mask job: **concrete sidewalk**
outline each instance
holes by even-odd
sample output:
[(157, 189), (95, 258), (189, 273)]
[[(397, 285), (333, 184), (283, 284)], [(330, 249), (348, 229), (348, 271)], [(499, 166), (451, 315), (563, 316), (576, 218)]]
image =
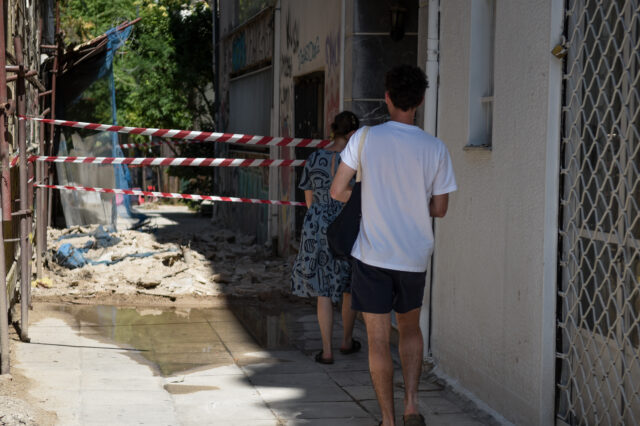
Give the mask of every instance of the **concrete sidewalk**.
[[(335, 365), (322, 365), (313, 361), (313, 352), (320, 347), (318, 329), (313, 308), (309, 305), (284, 313), (263, 316), (250, 335), (227, 308), (157, 310), (125, 309), (105, 306), (76, 308), (36, 305), (36, 319), (30, 328), (31, 344), (17, 343), (14, 367), (34, 382), (29, 392), (40, 401), (44, 409), (56, 412), (61, 425), (376, 425), (379, 412), (367, 369), (366, 338), (362, 324), (358, 324), (355, 336), (363, 342), (363, 351), (348, 356), (335, 352)], [(450, 425), (469, 426), (495, 423), (489, 416), (465, 408), (464, 402), (455, 398), (425, 375), (420, 387), (421, 407), (429, 425)], [(396, 376), (398, 419), (402, 411), (402, 383), (398, 365)], [(254, 331), (261, 327), (269, 332), (260, 334)], [(262, 345), (256, 343), (256, 336), (264, 341)], [(341, 335), (336, 324), (336, 340)]]

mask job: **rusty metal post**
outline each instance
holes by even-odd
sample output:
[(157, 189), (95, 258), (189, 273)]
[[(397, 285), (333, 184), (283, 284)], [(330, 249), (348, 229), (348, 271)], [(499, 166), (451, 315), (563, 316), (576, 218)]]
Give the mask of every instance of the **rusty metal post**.
[[(44, 193), (43, 188), (38, 187), (36, 190), (36, 245), (36, 275), (38, 280), (43, 279), (43, 254), (47, 247), (43, 245), (46, 233), (46, 230), (43, 212), (44, 202)], [(45, 155), (44, 148), (44, 137), (45, 127), (43, 122), (40, 122), (39, 127), (39, 155)], [(36, 162), (36, 182), (40, 184), (43, 182), (44, 168), (43, 162)]]
[[(9, 374), (10, 370), (10, 357), (8, 321), (8, 291), (6, 281), (6, 271), (3, 229), (0, 225), (0, 374)], [(1, 4), (2, 0), (0, 0), (0, 8)]]
[(28, 298), (27, 299), (29, 309), (32, 309), (32, 289), (31, 284), (33, 273), (33, 252), (34, 248), (33, 243), (34, 238), (33, 234), (34, 206), (34, 168), (35, 166), (33, 162), (27, 162), (27, 196), (28, 204), (27, 209), (29, 213), (26, 220), (27, 226), (27, 234), (28, 262), (27, 261), (28, 269), (27, 273), (29, 289), (27, 293)]
[[(29, 342), (28, 331), (29, 299), (30, 288), (29, 265), (31, 257), (27, 222), (30, 218), (28, 207), (27, 175), (28, 171), (26, 149), (26, 120), (18, 120), (18, 127), (19, 161), (19, 175), (20, 211), (13, 214), (20, 217), (20, 247), (21, 283), (20, 300), (21, 310), (20, 335), (21, 341)], [(16, 87), (16, 108), (19, 115), (26, 115), (26, 87), (25, 83), (24, 70), (21, 70), (18, 75)], [(17, 65), (23, 67), (22, 39), (17, 35), (14, 39), (14, 46)]]
[(2, 166), (2, 178), (0, 182), (0, 190), (2, 197), (2, 221), (7, 222), (11, 221), (11, 195), (9, 159), (9, 148), (8, 144), (5, 140), (5, 135), (7, 123), (7, 93), (6, 70), (6, 46), (4, 22), (4, 0), (0, 0), (0, 108), (0, 159)]
[(8, 329), (8, 291), (6, 283), (6, 266), (4, 236), (3, 227), (5, 221), (11, 221), (9, 171), (9, 158), (8, 145), (5, 141), (6, 119), (7, 88), (6, 83), (6, 52), (4, 24), (4, 0), (0, 0), (0, 107), (0, 150), (0, 154), (2, 170), (2, 178), (0, 182), (0, 192), (2, 199), (0, 203), (0, 217), (2, 221), (0, 224), (0, 374), (8, 374), (10, 369), (10, 363)]
[[(60, 66), (60, 60), (62, 52), (62, 40), (60, 32), (60, 9), (59, 2), (56, 0), (55, 5), (55, 53), (51, 81), (50, 114), (51, 119), (56, 119), (56, 100), (57, 78)], [(46, 250), (47, 244), (47, 230), (51, 223), (52, 219), (52, 211), (53, 191), (50, 189), (43, 189), (43, 199), (42, 212), (44, 221), (42, 237), (44, 250)], [(52, 155), (55, 133), (55, 128), (54, 124), (50, 124), (49, 129), (49, 138), (46, 149), (46, 155)], [(44, 184), (53, 184), (52, 179), (52, 164), (42, 164)]]

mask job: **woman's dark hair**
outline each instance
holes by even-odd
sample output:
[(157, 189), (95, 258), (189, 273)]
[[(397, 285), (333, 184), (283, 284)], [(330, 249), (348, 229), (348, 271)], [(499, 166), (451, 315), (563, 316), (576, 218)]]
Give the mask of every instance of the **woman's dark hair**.
[(336, 136), (345, 136), (351, 132), (359, 128), (359, 120), (353, 112), (349, 111), (343, 111), (335, 116), (334, 120), (331, 125), (331, 129), (335, 139)]
[(414, 108), (420, 105), (424, 97), (425, 91), (428, 86), (427, 78), (425, 74), (419, 67), (410, 65), (400, 65), (387, 72), (385, 79), (385, 87), (394, 106), (404, 111)]

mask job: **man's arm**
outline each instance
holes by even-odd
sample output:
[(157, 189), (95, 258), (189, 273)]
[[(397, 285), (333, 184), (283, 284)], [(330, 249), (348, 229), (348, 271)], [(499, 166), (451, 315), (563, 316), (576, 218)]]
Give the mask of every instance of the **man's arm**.
[(356, 173), (356, 171), (345, 164), (345, 162), (341, 162), (333, 180), (330, 190), (330, 194), (333, 199), (343, 202), (345, 202), (351, 197), (351, 188), (349, 183)]
[(446, 194), (432, 196), (429, 207), (430, 215), (432, 217), (443, 217), (447, 214), (449, 195), (448, 193)]

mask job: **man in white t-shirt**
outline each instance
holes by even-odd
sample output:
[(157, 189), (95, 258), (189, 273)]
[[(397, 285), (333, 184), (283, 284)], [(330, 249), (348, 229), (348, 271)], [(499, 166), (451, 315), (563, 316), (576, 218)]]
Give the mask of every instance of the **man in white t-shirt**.
[(331, 197), (345, 202), (352, 192), (349, 184), (360, 161), (362, 168), (361, 188), (362, 206), (362, 217), (359, 234), (353, 248), (352, 309), (363, 312), (368, 334), (370, 372), (382, 414), (382, 426), (394, 425), (393, 368), (389, 344), (392, 309), (396, 312), (399, 334), (399, 348), (405, 385), (404, 412), (404, 425), (424, 425), (424, 419), (418, 410), (418, 386), (423, 360), (423, 339), (419, 324), (420, 312), (425, 287), (427, 263), (434, 245), (431, 217), (444, 217), (448, 207), (448, 194), (457, 189), (449, 153), (443, 142), (413, 125), (417, 108), (422, 104), (428, 81), (424, 73), (419, 67), (404, 65), (388, 71), (385, 81), (385, 98), (391, 120), (383, 124), (371, 127), (365, 139), (360, 159), (357, 152), (362, 129), (354, 134), (340, 156), (342, 160), (331, 187)]

